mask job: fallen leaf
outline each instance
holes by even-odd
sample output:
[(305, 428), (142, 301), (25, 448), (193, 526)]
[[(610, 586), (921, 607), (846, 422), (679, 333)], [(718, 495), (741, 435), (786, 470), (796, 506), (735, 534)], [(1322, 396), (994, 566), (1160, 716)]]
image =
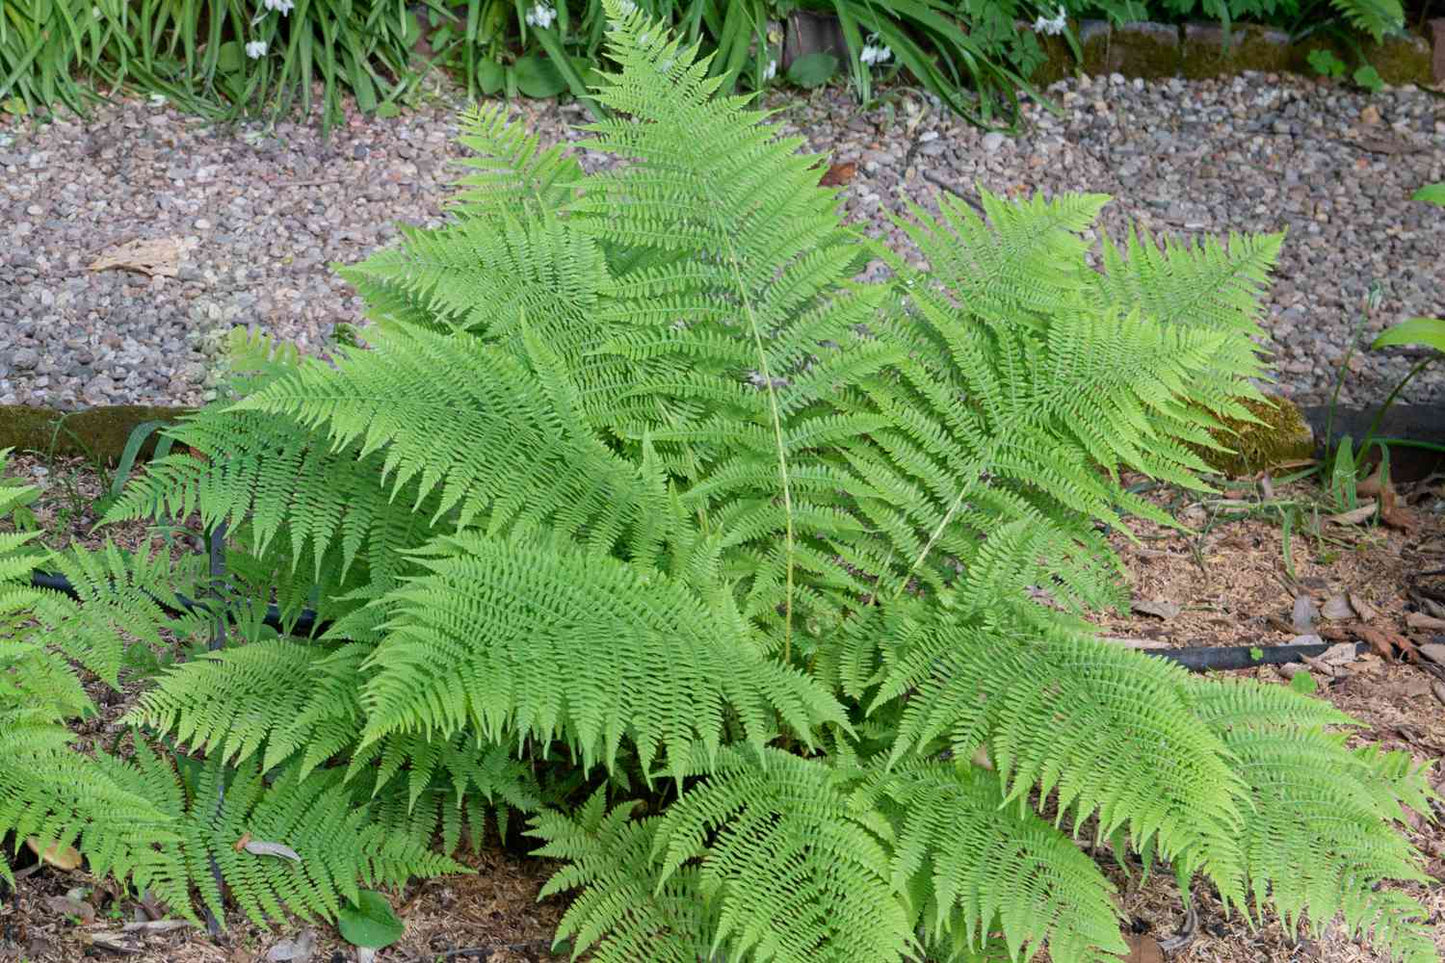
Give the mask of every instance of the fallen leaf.
[(1386, 661), (1393, 661), (1396, 647), (1392, 644), (1391, 633), (1370, 626), (1358, 625), (1352, 627), (1352, 631), (1363, 641), (1367, 642), (1370, 646), (1372, 651)]
[(853, 162), (830, 165), (826, 172), (820, 180), (819, 185), (824, 187), (845, 186), (854, 179), (857, 169), (857, 164)]
[(1342, 642), (1333, 645), (1318, 657), (1319, 661), (1336, 666), (1344, 665), (1356, 661), (1357, 657), (1357, 649), (1355, 643)]
[(1134, 612), (1157, 617), (1166, 620), (1176, 617), (1182, 612), (1182, 608), (1175, 603), (1160, 599), (1154, 600), (1135, 600), (1131, 603), (1131, 607)]
[(122, 927), (123, 932), (162, 932), (195, 927), (195, 923), (185, 920), (153, 920), (149, 921), (125, 923)]
[(1351, 618), (1355, 615), (1355, 611), (1347, 597), (1342, 594), (1333, 595), (1325, 602), (1320, 611), (1321, 618), (1331, 620), (1342, 620)]
[(1426, 659), (1440, 665), (1445, 665), (1445, 644), (1435, 642), (1418, 644), (1417, 651)]
[(1296, 633), (1310, 633), (1314, 626), (1314, 622), (1318, 614), (1318, 610), (1312, 598), (1307, 595), (1300, 595), (1295, 598), (1292, 612), (1291, 623)]
[(278, 843), (252, 840), (246, 842), (242, 848), (247, 852), (254, 855), (283, 858), (297, 862), (301, 861), (299, 854), (288, 846)]
[(1363, 622), (1369, 622), (1373, 621), (1376, 615), (1374, 608), (1364, 601), (1360, 596), (1355, 593), (1351, 592), (1348, 596), (1350, 604)]
[(84, 924), (89, 924), (95, 922), (95, 909), (90, 903), (67, 896), (51, 896), (44, 899), (45, 906), (52, 912), (61, 916), (77, 918)]
[(1439, 702), (1445, 705), (1445, 682), (1434, 681), (1431, 687), (1431, 691)]
[(243, 832), (243, 834), (233, 846), (234, 851), (239, 853), (244, 850), (248, 843), (252, 840), (249, 832)]
[(1418, 521), (1413, 511), (1399, 501), (1393, 485), (1385, 484), (1381, 492), (1381, 520), (1386, 526), (1407, 532), (1413, 532), (1418, 525)]
[(316, 930), (308, 928), (304, 930), (293, 939), (284, 940), (272, 946), (265, 955), (265, 960), (270, 963), (308, 963), (316, 950), (317, 936)]
[(1152, 937), (1145, 935), (1127, 934), (1126, 939), (1129, 945), (1129, 953), (1127, 957), (1127, 963), (1163, 963), (1164, 959), (1163, 953), (1157, 941)]
[(89, 266), (90, 271), (101, 271), (111, 269), (131, 270), (151, 276), (178, 277), (180, 261), (198, 242), (193, 238), (168, 238), (131, 240), (102, 252)]
[(82, 855), (74, 848), (69, 846), (60, 851), (53, 845), (41, 852), (40, 841), (35, 837), (27, 837), (26, 842), (27, 847), (39, 857), (41, 861), (63, 871), (72, 871), (78, 868), (82, 862)]
[(1412, 612), (1406, 614), (1406, 625), (1413, 629), (1445, 630), (1445, 620), (1417, 612)]
[(1325, 662), (1319, 658), (1301, 654), (1300, 655), (1302, 662), (1311, 669), (1325, 677), (1332, 678), (1336, 677), (1340, 673), (1335, 665)]
[(93, 946), (114, 954), (128, 956), (137, 956), (142, 954), (142, 950), (124, 942), (124, 937), (120, 934), (108, 932), (96, 932), (84, 934), (85, 941)]
[(1294, 679), (1298, 674), (1309, 671), (1304, 664), (1296, 662), (1291, 662), (1287, 663), (1283, 663), (1275, 667), (1277, 672), (1286, 679)]
[(1372, 500), (1363, 503), (1354, 510), (1333, 515), (1327, 516), (1326, 520), (1333, 523), (1343, 525), (1355, 525), (1364, 523), (1374, 516), (1378, 504)]
[(1375, 470), (1365, 479), (1360, 481), (1356, 484), (1356, 493), (1358, 496), (1374, 498), (1380, 494), (1382, 477), (1381, 469), (1378, 465)]

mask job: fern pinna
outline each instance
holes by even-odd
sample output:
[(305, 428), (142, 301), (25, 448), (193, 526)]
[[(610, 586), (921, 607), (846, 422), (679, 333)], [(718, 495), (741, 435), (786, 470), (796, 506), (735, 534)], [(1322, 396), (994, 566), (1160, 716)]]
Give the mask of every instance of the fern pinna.
[[(922, 270), (843, 225), (816, 162), (742, 99), (718, 97), (707, 63), (639, 13), (614, 5), (609, 47), (620, 68), (596, 88), (610, 118), (589, 126), (586, 148), (616, 161), (596, 174), (517, 129), (501, 107), (481, 107), (465, 121), (473, 157), (451, 219), (346, 272), (371, 305), (367, 342), (324, 364), (245, 343), (246, 390), (171, 431), (192, 453), (160, 459), (120, 497), (111, 520), (191, 514), (228, 529), (228, 568), (272, 592), (286, 619), (313, 605), (327, 628), (313, 637), (278, 635), (242, 618), (226, 649), (167, 667), (128, 715), (142, 745), (129, 763), (97, 763), (95, 777), (153, 808), (161, 866), (114, 865), (181, 905), (192, 891), (216, 909), (210, 859), (247, 912), (331, 914), (360, 880), (440, 871), (463, 840), (520, 810), (542, 854), (565, 861), (548, 891), (576, 891), (561, 932), (598, 961), (1019, 959), (1045, 948), (1058, 963), (1107, 959), (1123, 952), (1113, 885), (1079, 842), (1206, 881), (1230, 911), (1319, 928), (1336, 919), (1405, 961), (1435, 959), (1417, 909), (1381, 882), (1424, 878), (1396, 823), (1431, 804), (1422, 774), (1407, 758), (1349, 750), (1346, 716), (1286, 689), (1206, 680), (1094, 638), (1083, 614), (1120, 601), (1120, 572), (1104, 530), (1160, 511), (1116, 484), (1126, 467), (1196, 489), (1220, 418), (1244, 419), (1264, 368), (1250, 337), (1280, 236), (1161, 246), (1132, 233), (1089, 269), (1087, 233), (1107, 198), (1091, 195), (1009, 202), (983, 193), (981, 214), (952, 197), (901, 222), (929, 265)], [(299, 866), (261, 866), (220, 853), (234, 833), (259, 830), (301, 854)], [(853, 280), (874, 257), (893, 267), (886, 283)], [(302, 800), (333, 832), (295, 821)], [(81, 841), (114, 848), (98, 823)]]

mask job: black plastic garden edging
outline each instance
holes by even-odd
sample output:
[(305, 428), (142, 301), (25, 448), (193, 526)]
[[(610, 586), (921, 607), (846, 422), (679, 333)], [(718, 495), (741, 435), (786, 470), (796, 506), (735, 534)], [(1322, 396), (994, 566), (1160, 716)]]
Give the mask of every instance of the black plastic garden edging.
[[(1333, 646), (1328, 643), (1257, 647), (1245, 646), (1220, 647), (1208, 646), (1161, 650), (1137, 650), (1144, 654), (1176, 663), (1189, 670), (1196, 672), (1246, 669), (1262, 665), (1277, 665), (1302, 661), (1304, 656), (1317, 657)], [(289, 627), (285, 627), (278, 607), (273, 604), (268, 606), (263, 624), (288, 634), (308, 636), (327, 628), (327, 623), (318, 623), (314, 610), (304, 609)], [(79, 601), (79, 595), (64, 576), (37, 570), (31, 576), (31, 586), (57, 591)], [(206, 606), (181, 596), (176, 597), (187, 611), (204, 610)], [(1357, 643), (1357, 652), (1368, 649), (1366, 643)]]

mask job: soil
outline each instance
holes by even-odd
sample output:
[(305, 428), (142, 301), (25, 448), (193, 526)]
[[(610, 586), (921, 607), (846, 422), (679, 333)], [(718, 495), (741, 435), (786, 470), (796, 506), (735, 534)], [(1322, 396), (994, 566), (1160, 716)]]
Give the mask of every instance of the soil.
[[(1172, 615), (1166, 618), (1140, 612), (1104, 614), (1097, 620), (1103, 635), (1135, 646), (1279, 645), (1306, 633), (1293, 623), (1300, 596), (1339, 619), (1316, 618), (1308, 629), (1327, 638), (1348, 638), (1358, 625), (1399, 633), (1416, 644), (1432, 641), (1428, 618), (1445, 614), (1445, 564), (1445, 485), (1438, 476), (1400, 489), (1394, 520), (1407, 528), (1329, 522), (1333, 509), (1311, 481), (1285, 485), (1250, 482), (1207, 498), (1165, 488), (1148, 495), (1186, 525), (1183, 532), (1143, 521), (1134, 525), (1134, 541), (1117, 532), (1113, 540), (1126, 565), (1132, 598)], [(119, 899), (86, 873), (44, 866), (27, 874), (0, 904), (0, 961), (68, 961), (89, 957), (184, 963), (247, 963), (294, 958), (287, 952), (313, 940), (312, 963), (348, 963), (362, 958), (329, 926), (307, 927), (296, 921), (268, 932), (236, 917), (220, 941), (195, 928), (121, 933), (123, 923), (149, 918), (133, 899)], [(477, 872), (417, 882), (390, 896), (407, 926), (403, 940), (375, 954), (377, 963), (447, 960), (532, 961), (558, 959), (547, 950), (564, 903), (535, 897), (553, 867), (496, 845), (464, 859)], [(1361, 722), (1356, 741), (1409, 751), (1420, 761), (1445, 758), (1445, 685), (1422, 664), (1369, 654), (1325, 671), (1314, 669), (1320, 694)], [(1212, 894), (1200, 885), (1194, 893), (1198, 914), (1191, 939), (1167, 959), (1215, 963), (1386, 963), (1334, 925), (1319, 938), (1294, 939), (1271, 917), (1254, 930), (1238, 917), (1225, 918)], [(19, 457), (9, 465), (13, 474), (45, 480), (47, 491), (35, 509), (53, 544), (94, 540), (84, 502), (102, 492), (101, 480), (79, 463), (47, 463)], [(1162, 960), (1157, 945), (1185, 927), (1185, 912), (1172, 876), (1157, 873), (1141, 886), (1110, 869), (1120, 887), (1125, 934), (1136, 946), (1131, 960)], [(1435, 883), (1402, 887), (1423, 905), (1445, 960), (1445, 827), (1416, 817), (1408, 831)], [(1285, 685), (1280, 670), (1263, 666), (1246, 672)], [(1285, 547), (1282, 513), (1293, 513), (1289, 551)], [(118, 533), (135, 545), (146, 536), (139, 528)], [(1435, 787), (1445, 792), (1445, 775), (1436, 772)], [(83, 906), (64, 902), (69, 891)]]

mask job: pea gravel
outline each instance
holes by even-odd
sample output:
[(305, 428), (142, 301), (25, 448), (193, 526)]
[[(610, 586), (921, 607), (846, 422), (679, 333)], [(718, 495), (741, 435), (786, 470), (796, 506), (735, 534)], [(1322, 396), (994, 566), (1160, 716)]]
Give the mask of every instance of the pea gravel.
[[(87, 120), (66, 116), (40, 128), (12, 119), (0, 123), (0, 401), (67, 407), (121, 403), (193, 404), (206, 399), (216, 383), (216, 363), (226, 332), (234, 325), (255, 326), (317, 352), (338, 323), (361, 321), (360, 301), (331, 265), (356, 261), (396, 238), (396, 222), (436, 224), (455, 172), (458, 98), (442, 94), (394, 119), (351, 117), (327, 139), (307, 123), (214, 125), (137, 98), (100, 106)], [(865, 111), (840, 90), (772, 96), (786, 130), (856, 171), (842, 193), (847, 216), (875, 235), (903, 239), (887, 219), (908, 198), (931, 207), (939, 191), (1102, 191), (1116, 197), (1103, 220), (1112, 233), (1132, 218), (1153, 231), (1186, 234), (1289, 230), (1266, 320), (1282, 390), (1305, 402), (1325, 398), (1372, 283), (1381, 296), (1361, 335), (1366, 341), (1387, 324), (1414, 315), (1445, 315), (1445, 210), (1408, 200), (1418, 185), (1445, 179), (1445, 99), (1407, 86), (1369, 96), (1298, 77), (1253, 74), (1213, 81), (1130, 81), (1120, 76), (1068, 80), (1049, 89), (1060, 116), (1030, 104), (1024, 130), (1016, 136), (973, 129), (915, 92), (898, 89)], [(190, 244), (176, 278), (87, 269), (97, 254), (123, 241), (160, 238)], [(1377, 402), (1421, 354), (1398, 350), (1355, 355), (1342, 397), (1351, 404)], [(582, 136), (567, 126), (586, 120), (577, 106), (526, 102), (518, 106), (547, 142)], [(1416, 383), (1406, 400), (1445, 401), (1444, 369)]]

